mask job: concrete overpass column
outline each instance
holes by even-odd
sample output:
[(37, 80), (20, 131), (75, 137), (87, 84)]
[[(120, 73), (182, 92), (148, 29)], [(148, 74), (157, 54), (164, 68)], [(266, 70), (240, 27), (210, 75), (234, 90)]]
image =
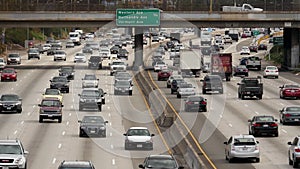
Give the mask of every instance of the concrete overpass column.
[(138, 69), (139, 71), (140, 66), (144, 66), (143, 61), (143, 27), (135, 27), (135, 36), (134, 34), (135, 39), (134, 46), (135, 46), (134, 51), (134, 56), (133, 69), (137, 71)]
[(299, 40), (300, 33), (300, 29), (296, 28), (284, 28), (284, 67), (291, 69), (297, 68), (299, 64), (300, 51)]

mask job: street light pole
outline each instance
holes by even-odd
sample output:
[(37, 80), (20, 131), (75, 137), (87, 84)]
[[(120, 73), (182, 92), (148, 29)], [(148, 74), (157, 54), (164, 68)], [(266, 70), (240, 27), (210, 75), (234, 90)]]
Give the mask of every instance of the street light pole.
[(211, 0), (210, 1), (210, 6), (209, 13), (212, 13), (213, 9), (212, 11), (212, 5), (213, 1)]

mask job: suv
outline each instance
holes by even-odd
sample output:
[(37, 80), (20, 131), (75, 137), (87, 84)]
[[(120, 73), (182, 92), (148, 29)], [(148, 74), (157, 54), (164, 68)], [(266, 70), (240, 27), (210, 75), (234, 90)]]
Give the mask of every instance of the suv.
[(62, 121), (62, 108), (63, 106), (61, 102), (58, 98), (44, 98), (38, 106), (40, 107), (39, 116), (39, 121), (40, 123), (43, 122), (44, 119), (57, 119), (60, 124)]
[(7, 62), (8, 66), (10, 64), (21, 64), (21, 57), (19, 53), (10, 53), (11, 54), (8, 54), (7, 58)]
[(53, 89), (58, 89), (62, 92), (69, 93), (69, 81), (71, 81), (66, 78), (68, 77), (62, 76), (55, 76), (57, 77), (53, 77), (50, 81), (51, 82), (50, 84), (50, 88)]
[(36, 58), (40, 59), (40, 53), (38, 48), (30, 48), (28, 51), (28, 60), (30, 60), (32, 58)]
[(146, 157), (143, 163), (144, 164), (139, 164), (139, 168), (148, 169), (155, 168), (159, 168), (176, 169), (184, 169), (184, 167), (179, 165), (177, 161), (174, 156), (170, 155), (151, 155), (147, 157)]
[(257, 70), (261, 70), (261, 59), (257, 56), (250, 56), (248, 57), (247, 58), (246, 62), (246, 66), (248, 69), (252, 68), (256, 68)]
[(229, 36), (225, 36), (224, 39), (224, 44), (230, 43), (231, 45), (232, 43), (232, 38)]
[(223, 86), (221, 77), (218, 75), (206, 75), (203, 80), (199, 80), (203, 82), (202, 89), (202, 94), (206, 94), (208, 90), (212, 92), (217, 91), (221, 94), (223, 94)]
[(14, 94), (3, 94), (0, 99), (0, 113), (5, 112), (14, 112), (21, 113), (22, 111), (22, 100), (18, 95)]
[(0, 140), (0, 168), (13, 168), (26, 169), (27, 167), (27, 157), (28, 151), (25, 150), (20, 140)]
[(291, 143), (291, 141), (287, 143), (289, 146), (288, 153), (289, 165), (293, 165), (293, 168), (297, 168), (298, 167), (298, 163), (300, 163), (300, 136), (296, 136), (293, 140)]
[(255, 95), (258, 99), (262, 99), (263, 91), (263, 83), (261, 81), (261, 77), (259, 76), (257, 77), (244, 77), (241, 81), (240, 83), (236, 83), (239, 85), (238, 90), (238, 98), (241, 98), (243, 100), (245, 97), (246, 96), (254, 97)]
[(54, 61), (61, 60), (67, 61), (66, 60), (66, 52), (62, 50), (58, 50), (54, 51)]
[(236, 136), (231, 136), (228, 141), (224, 142), (225, 146), (225, 157), (230, 163), (234, 161), (232, 160), (236, 158), (249, 159), (255, 159), (257, 163), (260, 162), (260, 156), (259, 143), (253, 135), (234, 135)]
[(152, 136), (153, 138), (154, 134), (151, 134), (149, 130), (145, 127), (132, 127), (128, 129), (126, 133), (122, 134), (125, 136), (125, 150), (138, 149), (154, 150), (153, 149), (153, 141)]
[(100, 111), (102, 111), (102, 99), (103, 95), (101, 95), (101, 93), (98, 88), (84, 88), (81, 93), (82, 94), (78, 94), (80, 98), (79, 99), (79, 111), (81, 111), (85, 108), (96, 108)]
[(58, 168), (59, 169), (76, 169), (80, 168), (89, 169), (95, 169), (95, 168), (91, 161), (65, 161), (66, 160), (62, 161)]

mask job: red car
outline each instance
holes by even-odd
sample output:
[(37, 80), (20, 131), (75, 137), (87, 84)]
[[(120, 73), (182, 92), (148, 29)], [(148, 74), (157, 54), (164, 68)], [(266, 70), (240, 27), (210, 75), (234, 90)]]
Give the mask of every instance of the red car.
[(170, 75), (171, 77), (172, 71), (167, 69), (162, 69), (162, 70), (158, 72), (158, 81), (165, 80), (167, 80), (169, 77)]
[(279, 87), (280, 89), (280, 98), (284, 99), (285, 98), (296, 98), (296, 99), (300, 98), (300, 86), (297, 84), (285, 84)]
[(1, 81), (17, 81), (17, 73), (15, 69), (13, 68), (5, 68), (2, 70), (1, 77)]
[(249, 45), (250, 52), (256, 52), (257, 54), (258, 50), (258, 47), (255, 45), (251, 45), (250, 47)]
[(267, 50), (267, 45), (265, 44), (259, 44), (258, 49), (259, 50)]

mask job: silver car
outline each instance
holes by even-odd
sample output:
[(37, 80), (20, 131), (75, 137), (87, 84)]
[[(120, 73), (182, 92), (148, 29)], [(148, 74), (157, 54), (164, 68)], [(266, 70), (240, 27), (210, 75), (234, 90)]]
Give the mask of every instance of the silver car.
[(260, 162), (260, 156), (259, 143), (255, 138), (253, 135), (234, 135), (236, 136), (231, 136), (228, 141), (224, 142), (225, 146), (225, 157), (230, 163), (233, 162), (234, 159), (239, 159), (237, 158), (244, 159), (255, 159), (256, 162)]
[(189, 83), (181, 83), (179, 86), (178, 90), (177, 88), (177, 98), (181, 98), (182, 96), (186, 96), (195, 95), (196, 93), (195, 87), (191, 84)]
[(288, 153), (289, 165), (293, 165), (293, 168), (297, 168), (298, 166), (299, 161), (300, 163), (300, 136), (296, 136), (293, 140), (292, 142), (291, 142), (286, 143), (289, 145)]

